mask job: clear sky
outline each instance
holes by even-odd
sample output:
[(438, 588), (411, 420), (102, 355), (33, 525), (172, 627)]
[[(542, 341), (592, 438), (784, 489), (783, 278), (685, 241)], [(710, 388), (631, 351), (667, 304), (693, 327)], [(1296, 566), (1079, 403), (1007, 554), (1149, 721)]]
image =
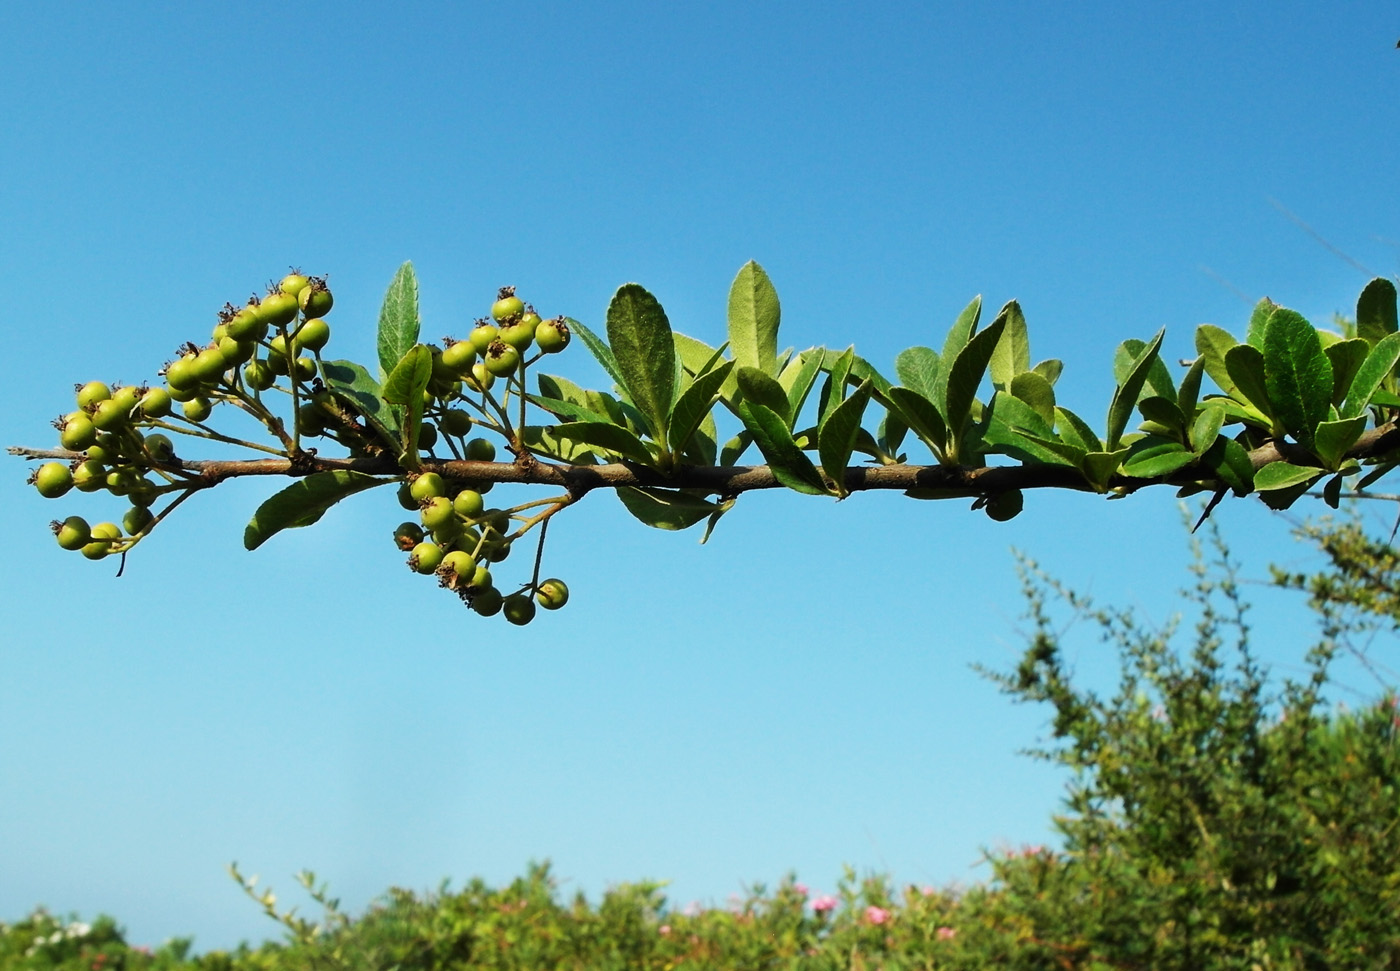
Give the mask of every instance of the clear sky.
[[(762, 262), (783, 297), (783, 347), (851, 343), (885, 370), (902, 347), (937, 342), (971, 296), (1023, 302), (1035, 356), (1065, 359), (1060, 400), (1102, 424), (1114, 344), (1167, 327), (1166, 358), (1190, 356), (1192, 327), (1207, 320), (1241, 332), (1252, 302), (1266, 294), (1320, 322), (1350, 308), (1369, 275), (1330, 252), (1281, 211), (1286, 208), (1375, 275), (1397, 272), (1400, 20), (1392, 3), (1217, 2), (1147, 6), (1121, 3), (463, 4), (4, 5), (0, 12), (0, 311), (3, 444), (48, 445), (77, 380), (148, 381), (180, 341), (206, 338), (215, 310), (296, 265), (331, 276), (337, 354), (372, 362), (378, 301), (401, 261), (416, 262), (427, 337), (460, 332), (507, 282), (540, 307), (598, 327), (613, 289), (638, 280), (663, 300), (675, 328), (719, 343), (728, 284), (744, 260)], [(548, 857), (567, 891), (666, 878), (673, 903), (713, 902), (793, 870), (814, 889), (831, 889), (845, 864), (922, 884), (977, 880), (980, 848), (1046, 840), (1064, 778), (1016, 753), (1044, 732), (1046, 713), (1014, 706), (968, 666), (1013, 664), (1021, 642), (1013, 546), (1099, 597), (1167, 618), (1187, 554), (1173, 495), (1165, 489), (1113, 504), (1082, 495), (1031, 495), (1021, 519), (997, 525), (959, 503), (916, 503), (891, 494), (835, 502), (782, 493), (746, 496), (710, 541), (646, 529), (598, 494), (552, 527), (545, 570), (570, 582), (571, 606), (522, 630), (480, 620), (405, 568), (388, 535), (403, 515), (389, 493), (351, 498), (321, 523), (244, 553), (241, 529), (269, 485), (238, 482), (201, 497), (130, 557), (125, 576), (57, 549), (43, 524), (56, 515), (119, 516), (109, 496), (40, 500), (14, 458), (1, 481), (0, 920), (34, 907), (116, 915), (137, 944), (193, 933), (199, 950), (277, 934), (223, 872), (233, 859), (295, 901), (292, 873), (309, 866), (354, 908), (394, 885), (428, 889), (444, 878), (504, 881)], [(1299, 557), (1284, 519), (1238, 501), (1217, 514), (1252, 577)], [(1294, 603), (1258, 588), (1260, 629), (1281, 674), (1303, 653)], [(579, 347), (557, 370), (598, 387), (605, 379)], [(1076, 661), (1090, 677), (1113, 669), (1105, 647), (1085, 639)]]

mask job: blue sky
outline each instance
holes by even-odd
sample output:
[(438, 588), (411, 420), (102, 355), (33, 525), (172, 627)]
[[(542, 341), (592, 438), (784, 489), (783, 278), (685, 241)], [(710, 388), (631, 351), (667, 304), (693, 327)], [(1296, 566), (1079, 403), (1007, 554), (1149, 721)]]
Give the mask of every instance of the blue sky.
[[(936, 343), (970, 297), (1023, 302), (1035, 356), (1065, 359), (1061, 401), (1094, 417), (1106, 410), (1113, 345), (1167, 327), (1166, 357), (1190, 356), (1192, 327), (1207, 320), (1238, 331), (1263, 294), (1321, 321), (1350, 308), (1368, 277), (1299, 228), (1283, 207), (1375, 274), (1396, 273), (1397, 20), (1389, 4), (1189, 3), (1162, 10), (1093, 4), (650, 4), (300, 5), (53, 7), (9, 3), (0, 13), (0, 228), (3, 442), (45, 446), (77, 380), (147, 381), (180, 341), (204, 338), (218, 308), (297, 265), (331, 276), (335, 351), (368, 362), (382, 290), (405, 258), (419, 269), (426, 337), (461, 332), (506, 282), (542, 308), (598, 326), (613, 289), (635, 279), (659, 296), (677, 329), (720, 342), (728, 282), (746, 259), (762, 262), (783, 297), (783, 347), (851, 343), (881, 367), (909, 344)], [(1014, 662), (1020, 626), (1013, 546), (1100, 598), (1167, 618), (1187, 555), (1174, 499), (1167, 490), (1109, 504), (1087, 496), (1030, 495), (1025, 516), (1000, 526), (960, 505), (861, 495), (840, 504), (788, 494), (746, 496), (708, 544), (635, 524), (609, 496), (595, 495), (552, 527), (546, 569), (571, 583), (571, 606), (522, 630), (480, 620), (403, 568), (387, 537), (402, 516), (391, 495), (356, 496), (322, 522), (245, 554), (240, 533), (268, 484), (236, 482), (200, 499), (131, 557), (125, 576), (57, 550), (42, 525), (56, 514), (119, 515), (115, 500), (80, 495), (46, 504), (15, 461), (0, 482), (6, 636), (0, 685), (0, 920), (33, 907), (117, 915), (136, 943), (193, 933), (200, 950), (277, 933), (222, 872), (231, 859), (294, 898), (291, 874), (312, 867), (354, 908), (393, 885), (423, 888), (476, 875), (500, 882), (549, 857), (568, 891), (666, 878), (673, 903), (711, 902), (793, 870), (813, 888), (831, 888), (844, 864), (918, 883), (970, 882), (981, 847), (1047, 840), (1063, 777), (1017, 754), (1044, 730), (1044, 713), (1012, 706), (968, 666)], [(1306, 556), (1258, 503), (1227, 503), (1217, 515), (1252, 577)], [(1258, 587), (1264, 650), (1283, 674), (1302, 652), (1295, 603)], [(1085, 639), (1076, 660), (1089, 678), (1113, 669), (1105, 648)], [(579, 347), (557, 369), (597, 387), (604, 378)]]

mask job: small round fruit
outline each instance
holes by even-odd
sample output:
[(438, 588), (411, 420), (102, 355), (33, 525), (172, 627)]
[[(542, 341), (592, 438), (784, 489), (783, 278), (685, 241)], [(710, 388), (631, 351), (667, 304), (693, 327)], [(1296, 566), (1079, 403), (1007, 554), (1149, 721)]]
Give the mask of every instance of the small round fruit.
[(77, 515), (68, 517), (55, 528), (55, 535), (59, 546), (64, 550), (75, 551), (88, 544), (91, 538), (91, 530), (85, 519)]
[(466, 411), (459, 409), (449, 409), (444, 412), (439, 421), (439, 425), (444, 433), (454, 437), (461, 437), (467, 434), (473, 426), (472, 418)]
[(498, 377), (507, 375), (515, 370), (520, 361), (520, 353), (516, 348), (498, 339), (488, 347), (485, 353), (483, 362), (487, 370), (492, 374)]
[(283, 293), (288, 293), (294, 296), (299, 296), (300, 292), (309, 284), (309, 278), (298, 271), (293, 270), (278, 283), (277, 289)]
[(536, 614), (536, 606), (526, 593), (514, 593), (504, 599), (502, 610), (506, 620), (515, 625), (522, 626), (529, 624), (534, 618)]
[(470, 333), (467, 339), (478, 354), (484, 354), (488, 346), (497, 339), (498, 331), (495, 326), (483, 320), (479, 322)]
[(194, 365), (197, 356), (193, 354), (187, 354), (170, 363), (167, 367), (164, 375), (167, 383), (173, 392), (194, 389), (199, 385), (200, 381), (195, 372)]
[(984, 508), (988, 516), (994, 521), (1003, 522), (1011, 520), (1023, 510), (1024, 498), (1022, 491), (1018, 489), (1013, 489), (998, 493), (989, 498)]
[(259, 315), (263, 322), (274, 327), (284, 326), (292, 321), (297, 315), (299, 304), (298, 295), (277, 291), (262, 300), (259, 309)]
[(503, 597), (495, 587), (485, 587), (472, 594), (470, 607), (473, 611), (482, 616), (492, 616), (501, 611), (503, 603)]
[(312, 277), (305, 288), (300, 291), (298, 298), (303, 315), (308, 319), (324, 317), (331, 309), (333, 305), (333, 297), (324, 279)]
[(429, 472), (418, 476), (410, 486), (410, 495), (420, 502), (435, 497), (446, 495), (446, 485), (440, 474), (433, 472)]
[(489, 528), (499, 535), (504, 535), (509, 528), (510, 522), (510, 514), (503, 509), (493, 508), (481, 515), (482, 525)]
[(318, 351), (325, 347), (329, 340), (331, 334), (329, 326), (323, 319), (314, 318), (304, 322), (294, 335), (294, 342), (297, 347), (313, 351)]
[(208, 419), (212, 411), (212, 405), (208, 399), (201, 396), (190, 400), (182, 404), (182, 411), (186, 419), (195, 422), (202, 422)]
[(49, 462), (40, 466), (36, 471), (34, 477), (34, 484), (38, 492), (45, 498), (58, 498), (67, 493), (73, 487), (73, 478), (72, 473), (68, 466), (59, 462)]
[(438, 435), (436, 427), (427, 421), (420, 424), (418, 442), (419, 449), (430, 450), (437, 444)]
[(571, 333), (567, 325), (565, 318), (561, 317), (543, 321), (535, 329), (535, 338), (542, 353), (556, 353), (563, 350), (568, 344), (571, 338)]
[(490, 389), (494, 383), (495, 377), (486, 367), (483, 362), (477, 362), (473, 367), (469, 378), (463, 379), (466, 386), (472, 390), (484, 392)]
[(259, 391), (266, 390), (272, 386), (276, 379), (276, 374), (266, 361), (251, 361), (244, 370), (244, 379), (248, 386)]
[(226, 335), (218, 343), (218, 350), (226, 367), (235, 367), (249, 361), (253, 356), (256, 350), (256, 343), (250, 340), (237, 340)]
[(297, 413), (297, 427), (301, 435), (316, 437), (324, 435), (326, 430), (325, 423), (325, 414), (319, 406), (313, 403), (302, 404)]
[(515, 294), (515, 289), (512, 285), (499, 288), (497, 299), (491, 307), (491, 317), (498, 322), (521, 316), (524, 311), (524, 304)]
[(473, 520), (480, 516), (484, 508), (484, 499), (480, 493), (471, 489), (464, 489), (454, 497), (453, 504), (455, 512), (464, 519)]
[(84, 450), (96, 442), (97, 436), (97, 428), (89, 417), (80, 413), (68, 417), (60, 434), (60, 443), (64, 448), (75, 451)]
[(270, 327), (259, 315), (256, 308), (250, 305), (240, 309), (234, 315), (226, 324), (226, 335), (238, 341), (260, 341), (265, 338)]
[(107, 470), (103, 464), (92, 460), (81, 462), (72, 472), (73, 486), (80, 492), (94, 492), (106, 487)]
[(143, 416), (151, 419), (164, 417), (172, 411), (172, 400), (167, 390), (159, 387), (151, 387), (142, 395), (139, 406)]
[(406, 510), (414, 511), (418, 511), (419, 507), (419, 502), (412, 497), (410, 483), (404, 482), (398, 487), (397, 494), (397, 498), (400, 506)]
[(522, 319), (507, 322), (501, 327), (498, 339), (522, 353), (526, 352), (535, 338), (535, 327), (527, 323)]
[(111, 391), (105, 383), (98, 381), (92, 381), (83, 385), (76, 393), (77, 404), (80, 409), (87, 410), (98, 403), (111, 397)]
[(450, 569), (458, 578), (469, 581), (475, 572), (476, 566), (469, 553), (462, 550), (455, 550), (446, 554), (442, 559), (441, 568)]
[(476, 348), (469, 340), (453, 341), (442, 352), (441, 360), (442, 365), (458, 377), (469, 373), (476, 357)]
[(536, 599), (541, 607), (548, 610), (555, 610), (564, 606), (568, 602), (569, 592), (567, 586), (561, 579), (551, 578), (540, 583), (536, 595)]
[(420, 574), (433, 574), (441, 564), (443, 559), (443, 550), (432, 542), (421, 542), (413, 547), (409, 562), (410, 566)]
[(155, 518), (148, 508), (133, 505), (124, 515), (122, 525), (127, 534), (134, 536), (141, 533)]
[(92, 413), (92, 424), (101, 431), (111, 431), (121, 427), (130, 419), (130, 409), (123, 406), (123, 400), (116, 398), (110, 398), (98, 403)]
[(422, 529), (417, 523), (409, 522), (402, 522), (394, 531), (394, 538), (396, 546), (402, 550), (410, 551), (419, 543), (423, 541), (424, 533)]
[(469, 581), (469, 587), (476, 589), (485, 589), (492, 586), (492, 576), (488, 568), (478, 565)]
[(490, 562), (497, 563), (504, 561), (510, 554), (512, 546), (511, 542), (488, 542), (483, 549), (483, 553)]
[(192, 363), (192, 373), (196, 381), (201, 384), (210, 385), (218, 382), (229, 366), (217, 345), (212, 347), (208, 347), (200, 351)]
[(435, 496), (426, 500), (420, 508), (420, 516), (422, 524), (429, 530), (434, 530), (451, 522), (457, 522), (451, 501), (444, 496)]
[(168, 462), (174, 458), (174, 450), (172, 440), (167, 436), (160, 433), (147, 435), (144, 439), (144, 446), (151, 458), (157, 462)]
[(495, 444), (487, 439), (478, 437), (470, 440), (465, 444), (464, 455), (467, 460), (490, 462), (494, 461), (497, 453)]
[(97, 560), (104, 558), (112, 549), (112, 541), (120, 539), (122, 530), (114, 524), (107, 522), (97, 524), (91, 528), (90, 542), (84, 545), (81, 549), (82, 554), (88, 559)]
[(310, 382), (316, 375), (316, 365), (313, 358), (305, 356), (295, 358), (295, 377), (302, 382)]

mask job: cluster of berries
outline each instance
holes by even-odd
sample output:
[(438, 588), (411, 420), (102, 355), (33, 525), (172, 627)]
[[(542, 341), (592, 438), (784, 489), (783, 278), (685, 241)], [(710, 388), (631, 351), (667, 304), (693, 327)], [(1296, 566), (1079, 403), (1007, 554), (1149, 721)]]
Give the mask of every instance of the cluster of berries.
[(543, 354), (557, 353), (567, 347), (571, 336), (565, 318), (542, 319), (532, 306), (525, 304), (515, 294), (515, 287), (501, 287), (489, 318), (479, 318), (465, 340), (445, 338), (443, 350), (434, 349), (433, 383), (429, 387), (430, 391), (441, 392), (459, 380), (472, 391), (488, 391), (496, 378), (515, 373), (533, 345)]

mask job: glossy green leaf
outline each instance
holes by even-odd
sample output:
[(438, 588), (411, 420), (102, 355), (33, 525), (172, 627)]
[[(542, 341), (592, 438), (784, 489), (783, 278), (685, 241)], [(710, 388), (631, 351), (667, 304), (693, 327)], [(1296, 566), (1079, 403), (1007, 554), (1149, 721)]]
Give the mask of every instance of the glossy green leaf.
[(1358, 298), (1356, 314), (1357, 335), (1374, 345), (1390, 334), (1397, 332), (1397, 291), (1394, 282), (1384, 278), (1376, 278), (1369, 282)]
[(736, 462), (753, 443), (754, 437), (751, 432), (744, 430), (725, 443), (720, 452), (719, 465), (726, 467), (733, 466)]
[(536, 395), (528, 395), (527, 400), (557, 418), (568, 421), (613, 423), (609, 416), (567, 400)]
[(1372, 348), (1366, 340), (1358, 339), (1341, 340), (1326, 346), (1324, 350), (1332, 367), (1333, 381), (1331, 403), (1338, 406), (1342, 405), (1361, 367), (1365, 362)]
[(270, 497), (259, 506), (245, 529), (244, 544), (247, 550), (254, 550), (272, 536), (284, 529), (304, 527), (316, 523), (330, 507), (347, 496), (394, 480), (377, 478), (349, 470), (335, 470), (314, 473), (299, 480)]
[(1107, 489), (1129, 450), (1128, 448), (1121, 448), (1110, 451), (1090, 452), (1085, 455), (1079, 467), (1086, 479), (1097, 491), (1102, 492)]
[(1246, 342), (1260, 350), (1264, 350), (1265, 334), (1269, 317), (1279, 306), (1266, 296), (1258, 301), (1252, 311), (1247, 329)]
[(587, 395), (585, 390), (573, 382), (560, 376), (538, 373), (536, 376), (540, 397), (562, 400), (578, 406), (587, 407)]
[(593, 448), (582, 442), (560, 439), (553, 434), (554, 425), (547, 426), (527, 425), (522, 434), (526, 445), (537, 453), (558, 459), (571, 464), (598, 464), (598, 458)]
[(1226, 414), (1222, 407), (1207, 405), (1201, 409), (1195, 418), (1190, 431), (1190, 444), (1195, 454), (1202, 455), (1213, 446), (1225, 421)]
[(1364, 413), (1374, 398), (1385, 378), (1391, 374), (1400, 358), (1400, 333), (1386, 335), (1375, 343), (1353, 379), (1340, 411), (1343, 418), (1355, 417)]
[(845, 398), (847, 391), (847, 381), (855, 355), (853, 345), (839, 354), (832, 363), (828, 351), (828, 363), (829, 377), (824, 386), (820, 404), (819, 424), (823, 423), (834, 408)]
[(1032, 371), (1022, 371), (1011, 380), (1008, 390), (1011, 394), (1032, 407), (1044, 419), (1048, 426), (1052, 426), (1055, 420), (1055, 396), (1053, 386), (1041, 375)]
[(780, 305), (776, 291), (764, 270), (755, 261), (748, 261), (739, 271), (731, 286), (728, 302), (728, 333), (733, 359), (740, 368), (753, 367), (770, 376), (776, 376), (778, 370), (776, 362), (777, 335), (780, 321)]
[(1065, 408), (1057, 406), (1055, 427), (1061, 439), (1087, 452), (1103, 451), (1103, 444), (1089, 425), (1076, 414)]
[(634, 434), (621, 426), (608, 422), (586, 421), (559, 423), (548, 430), (559, 439), (577, 442), (604, 449), (644, 465), (654, 465), (655, 459), (644, 443)]
[(398, 434), (393, 428), (397, 418), (391, 414), (389, 405), (383, 399), (379, 383), (374, 380), (363, 366), (347, 360), (322, 361), (322, 375), (330, 392), (362, 416), (370, 427), (388, 444), (399, 449)]
[(734, 362), (727, 361), (721, 365), (697, 377), (681, 395), (677, 402), (670, 419), (671, 449), (677, 453), (684, 451), (693, 436), (709, 414), (717, 398), (718, 392), (734, 366)]
[(870, 380), (866, 380), (859, 385), (854, 392), (837, 406), (818, 427), (818, 453), (822, 467), (828, 476), (836, 485), (838, 494), (844, 495), (844, 473), (854, 449), (864, 412), (870, 398), (872, 388)]
[(1247, 495), (1253, 491), (1254, 470), (1248, 453), (1238, 441), (1224, 437), (1218, 437), (1202, 456), (1202, 464), (1211, 470), (1218, 479), (1238, 496)]
[(388, 403), (407, 406), (417, 401), (421, 407), (422, 392), (426, 389), (431, 376), (432, 364), (432, 354), (427, 346), (419, 344), (411, 347), (393, 367), (381, 393)]
[(857, 355), (853, 358), (849, 372), (848, 380), (852, 379), (857, 382), (870, 380), (874, 396), (884, 396), (893, 384), (865, 359)]
[(1321, 346), (1316, 329), (1299, 313), (1280, 307), (1271, 314), (1266, 330), (1264, 355), (1267, 389), (1273, 415), (1290, 435), (1306, 447), (1312, 447), (1315, 426), (1328, 419), (1333, 386), (1332, 366)]
[[(1177, 392), (1164, 362), (1158, 356), (1149, 364), (1145, 382), (1142, 387), (1139, 397), (1151, 395), (1175, 399)], [(1115, 350), (1114, 367), (1115, 380), (1121, 385), (1131, 372), (1134, 365), (1139, 359), (1147, 343), (1137, 339), (1129, 339), (1122, 342)]]
[(890, 389), (889, 399), (900, 411), (900, 415), (912, 430), (933, 450), (935, 455), (940, 458), (947, 445), (946, 427), (941, 416), (930, 400), (911, 389), (897, 386)]
[(883, 452), (888, 456), (898, 457), (901, 446), (909, 430), (908, 424), (898, 410), (891, 410), (887, 409), (884, 416), (881, 420), (878, 431), (877, 442)]
[(992, 324), (974, 336), (955, 356), (949, 369), (946, 387), (946, 406), (942, 409), (949, 431), (950, 442), (957, 442), (970, 415), (976, 394), (1006, 322), (1006, 317), (999, 314)]
[(1066, 455), (1041, 443), (1045, 440), (1053, 440), (1055, 436), (1050, 426), (1034, 408), (1005, 391), (996, 391), (983, 418), (982, 443), (991, 451), (1010, 456), (1026, 463), (1043, 462), (1067, 464)]
[(1326, 467), (1332, 470), (1337, 469), (1346, 453), (1357, 441), (1366, 429), (1367, 419), (1365, 415), (1358, 415), (1353, 417), (1332, 421), (1321, 422), (1316, 428), (1313, 446), (1313, 450)]
[(377, 347), (381, 381), (385, 381), (389, 375), (418, 340), (420, 329), (417, 279), (411, 262), (404, 262), (397, 271), (386, 292), (379, 315), (377, 335)]
[(1161, 425), (1184, 438), (1186, 430), (1187, 420), (1174, 398), (1166, 398), (1154, 395), (1149, 395), (1139, 400), (1138, 409), (1146, 420)]
[(1201, 383), (1205, 362), (1203, 357), (1198, 355), (1182, 378), (1177, 395), (1177, 403), (1182, 415), (1192, 415), (1195, 411), (1199, 400)]
[(901, 351), (895, 360), (895, 372), (902, 385), (914, 391), (930, 401), (935, 400), (941, 368), (938, 354), (930, 348), (918, 346)]
[(1254, 488), (1261, 492), (1284, 489), (1314, 481), (1323, 474), (1324, 470), (1315, 467), (1299, 466), (1283, 461), (1275, 461), (1263, 466), (1254, 473)]
[[(1110, 405), (1108, 417), (1107, 444), (1109, 451), (1116, 451), (1129, 418), (1139, 398), (1154, 364), (1158, 362), (1158, 351), (1164, 335), (1164, 330), (1158, 332), (1151, 342), (1141, 345), (1132, 361), (1124, 368)], [(1134, 347), (1140, 343), (1133, 341)]]
[(1226, 355), (1230, 349), (1238, 345), (1238, 341), (1230, 334), (1217, 326), (1209, 324), (1202, 324), (1197, 327), (1195, 334), (1195, 345), (1205, 371), (1224, 394), (1238, 398), (1236, 386), (1228, 371), (1225, 360)]
[(798, 418), (820, 371), (824, 356), (823, 350), (814, 348), (801, 354), (787, 365), (779, 376), (779, 384), (785, 388), (788, 400), (786, 413), (794, 425)]
[(1003, 311), (1006, 317), (1006, 324), (990, 359), (988, 367), (993, 387), (1002, 390), (1010, 390), (1010, 383), (1017, 376), (1030, 370), (1030, 356), (1028, 330), (1024, 316), (1018, 302), (1013, 300), (1006, 305)]
[(665, 443), (670, 411), (674, 400), (676, 358), (674, 342), (669, 322), (659, 300), (638, 284), (624, 284), (614, 295), (607, 311), (607, 331), (609, 345), (623, 379), (621, 383), (644, 418), (653, 439)]
[(694, 525), (720, 511), (719, 505), (692, 494), (675, 490), (645, 487), (623, 487), (616, 490), (619, 499), (627, 510), (636, 518), (647, 525), (664, 530), (681, 530)]
[(1226, 352), (1225, 363), (1233, 385), (1232, 395), (1265, 416), (1272, 418), (1274, 414), (1274, 406), (1269, 396), (1265, 357), (1263, 352), (1249, 344), (1237, 344)]
[(1156, 436), (1149, 435), (1132, 444), (1122, 464), (1123, 474), (1138, 478), (1153, 478), (1170, 474), (1196, 461), (1196, 455), (1177, 442)]
[(693, 375), (701, 373), (721, 351), (703, 342), (677, 331), (672, 332), (676, 354), (687, 371)]
[(767, 407), (783, 418), (790, 430), (792, 426), (792, 416), (788, 413), (789, 402), (786, 392), (778, 381), (757, 368), (746, 366), (741, 366), (736, 369), (738, 386), (745, 402), (753, 402)]
[(762, 404), (745, 400), (739, 408), (746, 427), (750, 432), (777, 480), (785, 486), (799, 492), (816, 495), (830, 494), (818, 471), (811, 461), (795, 443), (784, 418)]

